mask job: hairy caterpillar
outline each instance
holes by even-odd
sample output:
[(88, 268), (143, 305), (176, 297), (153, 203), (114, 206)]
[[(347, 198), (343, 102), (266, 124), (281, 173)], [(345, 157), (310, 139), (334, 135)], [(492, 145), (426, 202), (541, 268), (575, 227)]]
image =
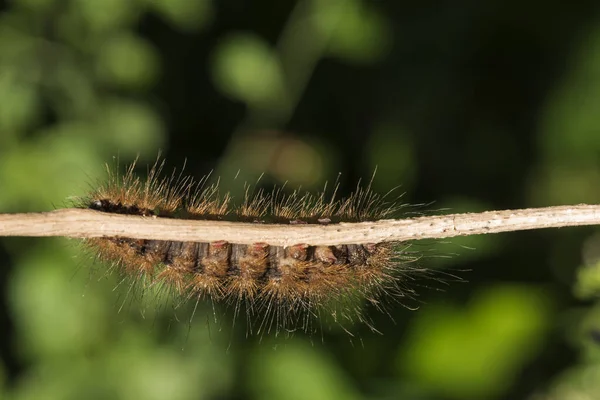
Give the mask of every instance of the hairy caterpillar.
[[(83, 240), (100, 260), (113, 264), (124, 274), (147, 285), (159, 285), (169, 288), (179, 298), (194, 301), (224, 302), (234, 306), (237, 315), (243, 307), (250, 320), (257, 319), (251, 333), (288, 332), (297, 329), (311, 330), (316, 317), (331, 316), (337, 324), (349, 321), (362, 321), (372, 327), (362, 311), (361, 301), (384, 311), (385, 300), (414, 295), (414, 291), (406, 285), (406, 275), (414, 279), (414, 273), (427, 273), (410, 262), (417, 259), (395, 242), (323, 245), (303, 243), (283, 246), (260, 242), (246, 244), (223, 241), (199, 242), (137, 239), (125, 237), (94, 237)], [(318, 194), (295, 192), (286, 195), (281, 189), (270, 192), (259, 190), (254, 193), (247, 186), (243, 200), (235, 206), (229, 193), (220, 194), (218, 184), (209, 184), (207, 178), (197, 181), (183, 175), (160, 178), (164, 163), (157, 160), (144, 180), (134, 174), (135, 161), (122, 176), (107, 165), (108, 179), (91, 190), (87, 196), (79, 200), (77, 206), (105, 213), (135, 215), (153, 218), (239, 221), (250, 224), (331, 225), (347, 222), (376, 221), (397, 215), (402, 205), (372, 191), (370, 182), (366, 187), (357, 186), (356, 191), (346, 198), (337, 198), (337, 184), (329, 196), (325, 190)]]
[(180, 300), (195, 300), (197, 306), (203, 298), (235, 305), (236, 315), (245, 307), (249, 322), (254, 315), (261, 321), (251, 333), (279, 332), (303, 328), (309, 331), (313, 321), (323, 321), (320, 317), (330, 315), (338, 324), (345, 320), (366, 322), (360, 301), (385, 311), (384, 302), (413, 296), (414, 278), (419, 275), (432, 276), (428, 270), (415, 267), (416, 256), (408, 250), (413, 240), (447, 238), (461, 236), (573, 226), (600, 225), (600, 205), (584, 204), (388, 219), (403, 206), (372, 192), (370, 183), (364, 188), (359, 185), (352, 196), (337, 199), (335, 189), (332, 195), (295, 192), (286, 196), (281, 189), (269, 193), (247, 189), (240, 205), (232, 206), (230, 194), (220, 195), (218, 184), (208, 184), (207, 178), (197, 182), (183, 175), (159, 178), (163, 165), (158, 159), (145, 180), (134, 175), (134, 162), (122, 176), (108, 168), (109, 179), (92, 189), (89, 195), (76, 202), (77, 208), (65, 208), (48, 212), (0, 214), (0, 236), (59, 236), (82, 238), (98, 258), (109, 262), (141, 285), (142, 290), (151, 287), (170, 287)]

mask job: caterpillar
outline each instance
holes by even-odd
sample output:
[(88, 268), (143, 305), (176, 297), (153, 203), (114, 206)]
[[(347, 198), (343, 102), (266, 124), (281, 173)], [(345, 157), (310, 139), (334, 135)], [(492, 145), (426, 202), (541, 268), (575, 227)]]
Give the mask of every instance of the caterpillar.
[[(293, 332), (299, 329), (311, 331), (315, 323), (325, 316), (339, 323), (360, 321), (375, 329), (363, 311), (362, 302), (384, 311), (387, 300), (415, 296), (414, 290), (406, 285), (407, 278), (428, 272), (413, 265), (417, 258), (396, 242), (368, 243), (340, 243), (333, 245), (312, 245), (308, 243), (298, 243), (288, 246), (274, 245), (264, 242), (246, 244), (223, 241), (197, 242), (138, 239), (125, 237), (86, 237), (83, 242), (102, 262), (111, 264), (124, 275), (137, 282), (169, 288), (177, 298), (196, 302), (205, 301), (233, 305), (236, 314), (240, 314), (243, 307), (249, 321), (256, 320), (255, 327), (250, 328), (251, 333)], [(333, 225), (348, 222), (376, 221), (396, 216), (403, 205), (395, 199), (389, 201), (390, 193), (381, 196), (371, 190), (372, 179), (364, 188), (360, 183), (349, 197), (338, 198), (338, 183), (328, 196), (326, 187), (318, 194), (296, 190), (287, 195), (282, 188), (268, 192), (262, 189), (254, 191), (247, 184), (242, 201), (235, 205), (229, 193), (220, 194), (218, 181), (210, 185), (208, 176), (198, 181), (181, 174), (160, 178), (165, 163), (158, 158), (144, 179), (135, 174), (135, 161), (122, 173), (106, 164), (108, 179), (95, 185), (86, 196), (78, 200), (76, 207), (114, 214), (136, 215), (150, 218), (234, 221), (250, 224)]]
[[(162, 286), (169, 288), (182, 301), (195, 300), (197, 305), (204, 299), (234, 305), (236, 315), (240, 315), (244, 306), (249, 322), (255, 315), (259, 322), (249, 333), (294, 332), (298, 327), (310, 332), (313, 322), (330, 315), (336, 323), (359, 320), (376, 330), (362, 311), (362, 302), (386, 312), (387, 300), (401, 301), (415, 296), (414, 279), (419, 276), (439, 278), (438, 272), (415, 266), (419, 256), (410, 250), (413, 241), (536, 229), (600, 225), (600, 205), (584, 204), (385, 219), (394, 216), (404, 205), (372, 192), (370, 183), (363, 188), (360, 184), (348, 198), (337, 198), (337, 184), (330, 196), (324, 191), (315, 195), (297, 190), (288, 195), (280, 188), (271, 192), (246, 190), (241, 202), (233, 206), (230, 193), (220, 194), (218, 182), (210, 185), (207, 177), (197, 181), (182, 175), (159, 178), (164, 165), (159, 158), (143, 180), (134, 173), (135, 161), (122, 175), (107, 166), (108, 179), (94, 186), (87, 195), (72, 203), (74, 207), (45, 212), (0, 214), (0, 236), (65, 237), (80, 238), (99, 259), (107, 262), (145, 289)], [(450, 274), (442, 273), (452, 279), (461, 280)]]

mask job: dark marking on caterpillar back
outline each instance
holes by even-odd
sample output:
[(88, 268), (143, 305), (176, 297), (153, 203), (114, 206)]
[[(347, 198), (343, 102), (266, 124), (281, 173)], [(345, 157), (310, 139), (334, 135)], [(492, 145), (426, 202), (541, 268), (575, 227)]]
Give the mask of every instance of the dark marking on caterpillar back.
[[(102, 259), (124, 266), (129, 274), (132, 265), (139, 265), (139, 273), (150, 273), (149, 264), (158, 268), (157, 279), (179, 279), (186, 284), (177, 288), (191, 295), (201, 295), (204, 289), (196, 284), (203, 281), (203, 275), (214, 285), (226, 290), (223, 294), (240, 290), (241, 294), (251, 296), (268, 290), (280, 280), (280, 285), (288, 285), (287, 297), (310, 297), (310, 290), (303, 291), (299, 289), (305, 282), (317, 283), (331, 279), (331, 272), (339, 272), (340, 267), (346, 270), (346, 284), (360, 284), (359, 280), (353, 283), (352, 271), (367, 267), (367, 261), (371, 254), (364, 245), (312, 246), (301, 244), (285, 248), (278, 246), (270, 246), (264, 243), (256, 243), (251, 245), (233, 244), (222, 241), (209, 243), (181, 242), (120, 238), (93, 239)], [(371, 246), (373, 250), (390, 249), (386, 244)], [(119, 252), (114, 251), (115, 246), (119, 248)]]

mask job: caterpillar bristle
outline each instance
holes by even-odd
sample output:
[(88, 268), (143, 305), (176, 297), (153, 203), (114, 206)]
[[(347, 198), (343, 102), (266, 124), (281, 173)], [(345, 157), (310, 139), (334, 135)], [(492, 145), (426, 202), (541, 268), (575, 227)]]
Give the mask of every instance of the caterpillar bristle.
[[(208, 243), (147, 240), (122, 237), (85, 239), (85, 243), (95, 252), (100, 260), (113, 264), (124, 274), (146, 286), (158, 286), (166, 288), (180, 300), (222, 302), (233, 306), (237, 316), (244, 309), (248, 320), (259, 320), (254, 332), (265, 333), (311, 329), (313, 322), (325, 314), (338, 323), (343, 320), (367, 322), (359, 302), (365, 302), (383, 311), (385, 296), (399, 297), (407, 295), (401, 277), (410, 270), (395, 243), (338, 244), (334, 246), (317, 246), (301, 243), (285, 248), (267, 243), (241, 244), (218, 240)], [(332, 224), (349, 221), (371, 221), (395, 216), (403, 205), (385, 195), (378, 195), (371, 190), (371, 182), (365, 187), (358, 185), (354, 194), (346, 198), (337, 198), (339, 183), (334, 184), (332, 194), (327, 194), (327, 186), (318, 194), (296, 190), (288, 194), (280, 187), (270, 192), (247, 185), (241, 202), (236, 206), (230, 193), (220, 193), (219, 182), (209, 183), (208, 176), (197, 182), (181, 173), (160, 178), (165, 162), (158, 159), (144, 180), (134, 174), (135, 162), (129, 165), (122, 176), (107, 166), (108, 179), (93, 189), (77, 206), (104, 212), (156, 217), (216, 220), (236, 220), (247, 223), (312, 224)]]

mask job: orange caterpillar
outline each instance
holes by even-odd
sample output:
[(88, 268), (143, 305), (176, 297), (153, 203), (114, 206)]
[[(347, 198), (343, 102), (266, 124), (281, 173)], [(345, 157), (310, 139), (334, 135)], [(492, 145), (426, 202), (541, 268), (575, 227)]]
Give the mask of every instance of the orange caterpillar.
[[(378, 308), (382, 308), (382, 294), (409, 296), (412, 292), (404, 287), (402, 276), (407, 271), (422, 271), (407, 265), (412, 258), (397, 249), (398, 243), (339, 244), (334, 246), (316, 246), (300, 243), (286, 248), (262, 243), (247, 245), (218, 241), (207, 243), (134, 239), (125, 237), (85, 239), (86, 244), (98, 254), (99, 259), (114, 264), (125, 274), (136, 280), (165, 285), (184, 298), (224, 301), (235, 305), (237, 314), (240, 305), (260, 318), (259, 332), (263, 332), (309, 328), (311, 318), (325, 311), (336, 320), (358, 320), (366, 322), (356, 302), (364, 300)], [(370, 184), (365, 188), (360, 187), (348, 198), (336, 199), (336, 191), (330, 196), (296, 192), (285, 196), (280, 189), (269, 194), (259, 190), (254, 196), (247, 189), (243, 203), (233, 207), (230, 194), (220, 195), (216, 184), (209, 185), (206, 178), (196, 183), (189, 177), (158, 178), (164, 163), (157, 162), (149, 172), (147, 179), (141, 179), (134, 174), (134, 162), (122, 177), (108, 168), (109, 179), (81, 201), (79, 206), (109, 213), (138, 215), (159, 218), (180, 218), (217, 220), (235, 220), (249, 223), (310, 224), (333, 224), (346, 221), (369, 221), (393, 217), (401, 206), (371, 191)]]

